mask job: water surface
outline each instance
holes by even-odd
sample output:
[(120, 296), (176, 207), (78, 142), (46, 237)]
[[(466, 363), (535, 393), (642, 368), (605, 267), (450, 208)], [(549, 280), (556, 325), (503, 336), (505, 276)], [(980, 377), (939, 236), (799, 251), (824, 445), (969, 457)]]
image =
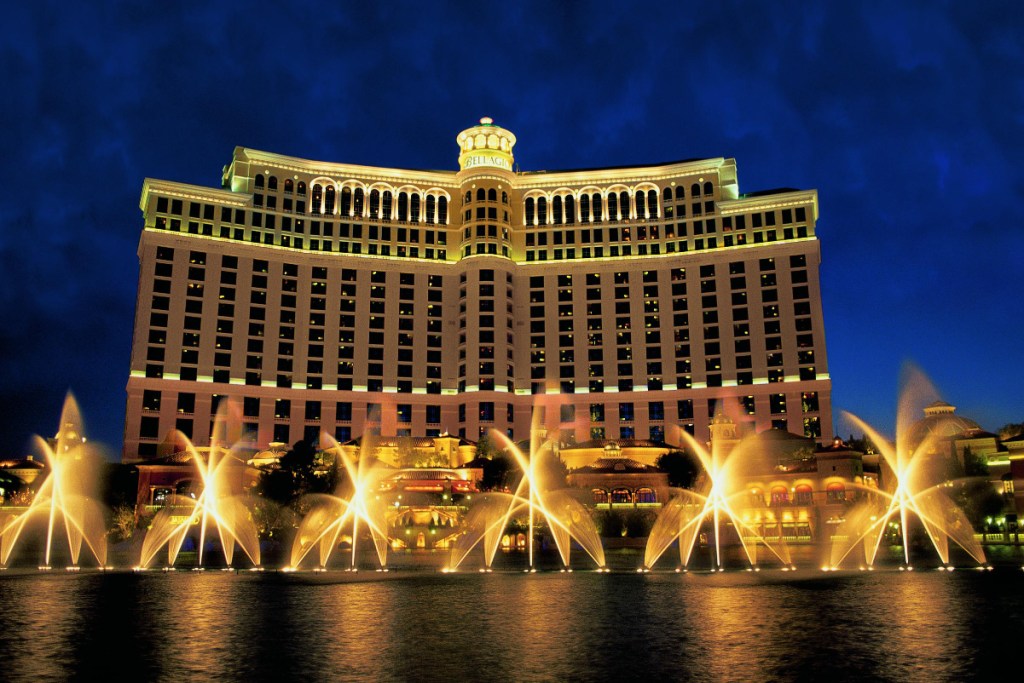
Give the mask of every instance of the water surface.
[(640, 679), (694, 681), (959, 681), (983, 679), (1016, 662), (1020, 632), (1024, 632), (1024, 571), (999, 566), (994, 572), (885, 571), (826, 574), (812, 571), (708, 574), (553, 572), (443, 575), (425, 571), (237, 574), (217, 571), (131, 574), (5, 572), (0, 578), (0, 677), (8, 681), (122, 678), (133, 680), (372, 680), (457, 681), (465, 680), (590, 681)]

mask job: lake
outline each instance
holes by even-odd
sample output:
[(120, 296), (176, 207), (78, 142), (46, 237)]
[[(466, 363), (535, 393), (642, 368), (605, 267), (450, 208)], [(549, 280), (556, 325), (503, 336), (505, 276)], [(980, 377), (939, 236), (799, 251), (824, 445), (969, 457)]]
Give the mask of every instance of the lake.
[(192, 680), (597, 681), (638, 679), (694, 681), (964, 681), (991, 678), (1006, 665), (1019, 678), (1016, 656), (1024, 626), (1024, 570), (1008, 563), (989, 571), (961, 569), (951, 573), (932, 570), (823, 573), (815, 570), (710, 573), (551, 571), (441, 574), (425, 570), (304, 573), (206, 571), (79, 573), (10, 570), (0, 574), (0, 678), (9, 681), (85, 679)]

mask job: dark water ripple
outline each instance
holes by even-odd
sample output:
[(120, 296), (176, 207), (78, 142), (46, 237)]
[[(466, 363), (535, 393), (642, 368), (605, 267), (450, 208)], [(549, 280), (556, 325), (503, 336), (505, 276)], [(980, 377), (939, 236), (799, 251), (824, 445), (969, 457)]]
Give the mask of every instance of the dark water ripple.
[(965, 681), (989, 679), (1016, 658), (1024, 622), (1024, 571), (1000, 568), (993, 572), (885, 572), (824, 575), (819, 573), (633, 574), (461, 574), (450, 576), (421, 572), (234, 575), (220, 572), (77, 574), (6, 573), (0, 579), (0, 679), (10, 681), (89, 680), (190, 681), (224, 680), (521, 681), (613, 681), (634, 679), (693, 681)]

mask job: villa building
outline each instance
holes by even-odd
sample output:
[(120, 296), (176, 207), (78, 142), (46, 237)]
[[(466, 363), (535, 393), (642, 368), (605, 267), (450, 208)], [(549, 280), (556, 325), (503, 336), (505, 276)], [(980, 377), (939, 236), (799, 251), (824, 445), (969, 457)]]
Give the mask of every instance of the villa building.
[(739, 432), (787, 429), (824, 444), (832, 440), (831, 401), (819, 282), (818, 204), (813, 189), (740, 193), (735, 160), (720, 158), (568, 171), (521, 171), (514, 162), (515, 135), (487, 119), (457, 135), (459, 170), (424, 171), (313, 161), (237, 147), (217, 189), (147, 178), (142, 189), (139, 287), (128, 383), (123, 462), (140, 462), (160, 457), (159, 445), (173, 428), (206, 445), (217, 404), (228, 395), (238, 399), (246, 427), (256, 435), (255, 447), (317, 440), (323, 430), (344, 444), (371, 429), (391, 438), (454, 436), (472, 441), (491, 428), (525, 440), (538, 403), (545, 411), (543, 424), (578, 442), (606, 439), (666, 441), (666, 431), (678, 425), (707, 442), (714, 404), (724, 399), (740, 406)]

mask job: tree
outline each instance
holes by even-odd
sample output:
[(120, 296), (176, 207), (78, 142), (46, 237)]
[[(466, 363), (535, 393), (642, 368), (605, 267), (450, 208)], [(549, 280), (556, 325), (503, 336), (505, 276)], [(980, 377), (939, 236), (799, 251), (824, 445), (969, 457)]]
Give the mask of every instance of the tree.
[(417, 450), (411, 437), (402, 437), (398, 439), (396, 446), (396, 457), (399, 467), (404, 468), (412, 468), (420, 466), (421, 457)]
[(963, 511), (975, 530), (987, 530), (985, 522), (987, 518), (1000, 517), (1005, 511), (1005, 501), (996, 491), (991, 482), (981, 478), (964, 480), (953, 495), (953, 499)]
[(476, 457), (490, 459), (502, 453), (503, 449), (499, 447), (489, 432), (482, 436), (477, 443), (476, 452)]
[(695, 457), (685, 451), (675, 450), (661, 454), (656, 462), (657, 467), (668, 474), (668, 482), (670, 486), (680, 488), (692, 488), (700, 469), (699, 463)]
[(511, 481), (512, 475), (515, 470), (515, 466), (512, 458), (503, 453), (500, 453), (490, 458), (485, 458), (481, 460), (483, 475), (481, 483), (481, 487), (486, 490), (500, 489), (510, 487), (513, 482)]
[(565, 488), (568, 474), (568, 470), (564, 462), (558, 454), (553, 454), (553, 456), (547, 460), (544, 475), (544, 481), (547, 487), (553, 489)]
[(964, 475), (969, 477), (980, 476), (989, 476), (989, 471), (987, 459), (983, 456), (974, 454), (968, 445), (963, 448), (963, 465)]
[(306, 441), (299, 441), (279, 460), (279, 469), (265, 471), (261, 474), (256, 491), (262, 496), (283, 505), (291, 503), (303, 495), (309, 493), (324, 493), (332, 491), (337, 479), (331, 476), (331, 470), (318, 467), (318, 456), (313, 447)]
[(105, 474), (102, 478), (102, 495), (104, 505), (111, 509), (116, 509), (121, 506), (127, 506), (133, 509), (137, 501), (138, 477), (138, 468), (132, 465), (116, 463), (107, 465)]
[(625, 526), (625, 520), (622, 514), (616, 510), (606, 510), (599, 520), (600, 532), (601, 537), (622, 537)]
[(638, 538), (648, 536), (653, 525), (653, 519), (651, 514), (645, 510), (635, 509), (631, 509), (626, 514), (624, 524), (626, 536), (632, 538)]
[(282, 470), (290, 471), (298, 481), (300, 488), (305, 488), (314, 476), (316, 461), (316, 451), (307, 441), (298, 441), (292, 447), (279, 461), (280, 466)]
[(283, 469), (263, 470), (258, 481), (256, 491), (261, 497), (282, 505), (290, 503), (296, 494), (296, 483), (292, 472)]
[(129, 505), (121, 504), (113, 510), (109, 534), (114, 543), (131, 539), (136, 530), (135, 508)]
[(862, 434), (860, 438), (855, 438), (851, 433), (845, 444), (851, 449), (858, 452), (866, 454), (872, 454), (876, 452), (875, 447), (871, 440)]
[(1005, 425), (998, 430), (998, 435), (1001, 440), (1007, 440), (1022, 434), (1024, 434), (1024, 422), (1018, 423), (1009, 423)]

